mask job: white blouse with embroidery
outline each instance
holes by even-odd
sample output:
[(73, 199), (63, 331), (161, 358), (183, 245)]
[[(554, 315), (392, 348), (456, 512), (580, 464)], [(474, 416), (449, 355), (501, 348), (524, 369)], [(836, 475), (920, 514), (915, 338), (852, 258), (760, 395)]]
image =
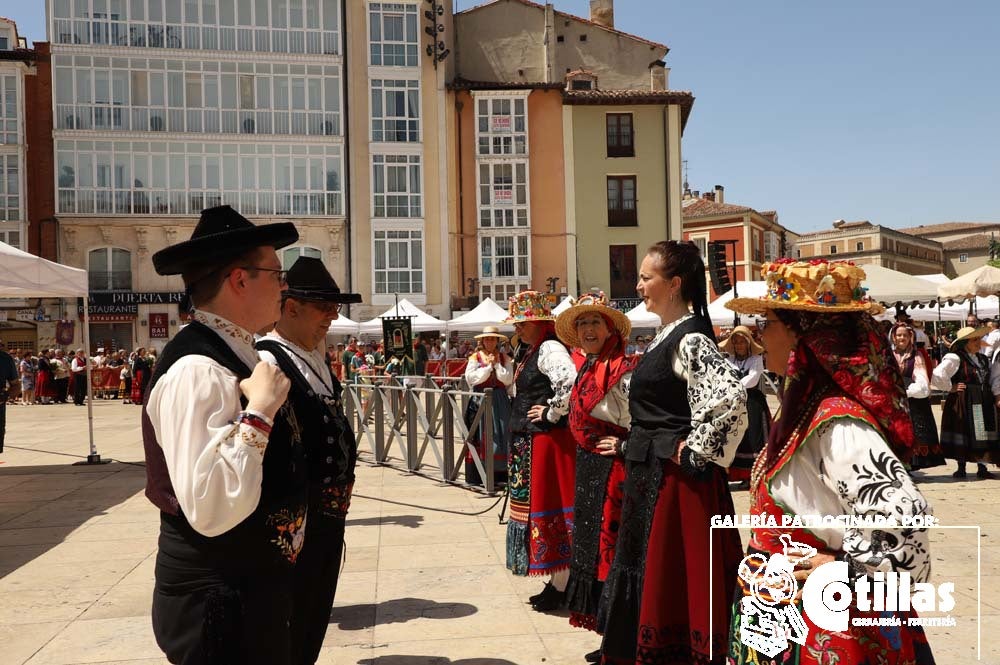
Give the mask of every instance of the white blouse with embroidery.
[(542, 342), (539, 348), (537, 364), (539, 369), (550, 381), (554, 394), (547, 402), (546, 418), (552, 423), (556, 423), (569, 412), (571, 391), (576, 379), (576, 368), (568, 351), (560, 342), (552, 340)]
[(632, 376), (632, 372), (626, 372), (617, 383), (610, 387), (604, 398), (593, 408), (590, 414), (594, 418), (617, 425), (625, 429), (631, 429), (631, 417), (629, 407), (629, 389)]
[[(195, 530), (205, 536), (217, 536), (235, 527), (255, 510), (260, 498), (263, 474), (262, 465), (269, 434), (239, 419), (242, 410), (238, 377), (211, 358), (200, 355), (188, 355), (177, 360), (159, 380), (150, 392), (146, 410), (164, 455), (169, 477), (184, 516)], [(196, 311), (194, 318), (217, 333), (247, 366), (253, 370), (259, 360), (250, 333), (211, 312)], [(249, 412), (271, 426), (271, 421), (261, 413)]]
[(739, 359), (732, 355), (726, 355), (727, 360), (736, 368), (740, 375), (742, 384), (747, 390), (757, 387), (764, 373), (764, 365), (762, 356), (758, 354), (753, 354), (743, 359)]
[[(952, 391), (952, 379), (961, 366), (961, 359), (956, 353), (947, 353), (933, 370), (931, 384), (935, 389), (946, 391)], [(1000, 365), (994, 364), (990, 367), (990, 377), (989, 381), (993, 395), (1000, 395)], [(972, 360), (982, 368), (983, 360), (979, 357), (983, 354), (975, 354)]]
[[(285, 353), (316, 393), (322, 396), (333, 396), (329, 372), (321, 374), (326, 366), (325, 355), (322, 344), (312, 351), (308, 351), (283, 337), (276, 331), (272, 331), (263, 338), (274, 340), (284, 347)], [(257, 353), (261, 360), (278, 367), (277, 360), (270, 351), (262, 350)]]
[[(737, 449), (748, 424), (746, 390), (736, 369), (719, 351), (715, 342), (701, 333), (688, 333), (680, 341), (670, 362), (675, 375), (688, 383), (687, 393), (693, 429), (683, 444), (697, 456), (695, 462), (699, 467), (708, 462), (727, 468), (735, 457)], [(688, 314), (662, 327), (645, 353), (651, 352), (680, 324), (695, 315)]]
[[(922, 399), (930, 397), (930, 384), (926, 367), (923, 357), (920, 353), (915, 352), (913, 372), (912, 373), (912, 382), (906, 388), (907, 397), (913, 399)], [(898, 365), (902, 368), (908, 360), (908, 356), (899, 354), (894, 352)]]
[[(866, 422), (843, 418), (825, 422), (805, 441), (770, 481), (770, 494), (790, 516), (892, 516), (901, 526), (904, 518), (932, 514), (932, 509), (880, 434)], [(909, 572), (915, 582), (927, 581), (930, 574), (929, 535), (926, 529), (893, 528), (884, 530), (832, 524), (810, 530), (833, 551), (843, 551), (870, 572), (881, 571)]]
[(495, 365), (487, 364), (483, 361), (479, 351), (469, 357), (465, 372), (465, 379), (472, 388), (488, 381), (491, 375), (495, 372), (496, 378), (505, 386), (510, 386), (513, 380), (513, 366), (511, 358), (504, 353), (504, 362)]

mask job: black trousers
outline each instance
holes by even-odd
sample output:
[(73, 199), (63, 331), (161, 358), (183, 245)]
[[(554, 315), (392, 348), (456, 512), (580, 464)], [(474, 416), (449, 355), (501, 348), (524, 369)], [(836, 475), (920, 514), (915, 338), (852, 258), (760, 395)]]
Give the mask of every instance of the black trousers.
[(295, 564), (293, 586), (293, 607), (291, 629), (292, 665), (312, 665), (317, 661), (329, 623), (340, 571), (346, 519), (310, 515), (306, 530), (305, 542)]
[(6, 418), (6, 393), (2, 393), (0, 396), (0, 452), (3, 452), (5, 436)]
[(288, 627), (291, 613), (290, 568), (241, 573), (226, 570), (226, 566), (203, 566), (187, 557), (172, 557), (161, 549), (157, 554), (152, 610), (153, 631), (158, 645), (172, 664), (179, 665), (291, 665)]
[(74, 394), (74, 404), (80, 405), (85, 404), (87, 392), (87, 376), (85, 372), (82, 372), (75, 375), (73, 392)]
[(54, 380), (55, 385), (56, 395), (55, 400), (60, 403), (66, 403), (68, 395), (68, 388), (69, 378), (64, 378)]

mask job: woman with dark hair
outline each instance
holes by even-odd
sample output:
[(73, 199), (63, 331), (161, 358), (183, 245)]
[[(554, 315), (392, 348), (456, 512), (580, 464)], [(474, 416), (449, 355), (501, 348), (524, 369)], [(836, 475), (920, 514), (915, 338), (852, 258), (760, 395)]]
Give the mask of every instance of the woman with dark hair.
[(819, 524), (800, 521), (815, 516), (847, 516), (885, 525), (931, 514), (929, 507), (902, 464), (914, 440), (902, 378), (882, 330), (869, 313), (881, 310), (860, 287), (866, 273), (851, 263), (781, 259), (762, 268), (768, 290), (763, 298), (736, 298), (725, 305), (739, 313), (767, 316), (760, 324), (769, 369), (784, 377), (781, 413), (751, 472), (751, 511), (770, 520), (753, 530), (747, 556), (741, 560), (727, 664), (738, 665), (772, 662), (790, 665), (874, 665), (880, 663), (933, 665), (934, 659), (921, 627), (908, 625), (915, 612), (899, 611), (896, 626), (885, 622), (894, 612), (864, 611), (853, 602), (836, 629), (817, 625), (802, 609), (798, 585), (820, 566), (839, 560), (849, 587), (860, 577), (908, 573), (913, 582), (926, 582), (930, 574), (929, 538), (926, 528), (884, 529), (833, 520)]
[(915, 346), (915, 330), (907, 322), (899, 322), (893, 326), (891, 334), (894, 355), (903, 377), (911, 420), (915, 435), (910, 466), (913, 470), (929, 468), (946, 464), (939, 443), (937, 425), (931, 409), (930, 392), (931, 361), (926, 351)]
[(143, 405), (145, 387), (148, 385), (151, 374), (145, 347), (141, 347), (137, 349), (135, 357), (132, 361), (131, 372), (132, 379), (130, 395), (130, 404)]
[(604, 663), (722, 663), (728, 638), (729, 599), (741, 553), (739, 534), (733, 529), (709, 529), (712, 516), (733, 514), (734, 509), (725, 474), (746, 428), (746, 392), (736, 371), (718, 351), (707, 308), (705, 269), (696, 244), (666, 240), (651, 247), (642, 261), (637, 289), (648, 310), (658, 315), (664, 325), (640, 359), (632, 377), (629, 394), (631, 429), (624, 447), (626, 473), (620, 530), (615, 558), (606, 581), (597, 620), (606, 629), (601, 651)]
[[(602, 589), (614, 556), (621, 516), (622, 486), (625, 476), (625, 465), (620, 455), (621, 445), (628, 435), (631, 419), (628, 407), (628, 386), (639, 357), (625, 355), (625, 346), (631, 330), (630, 320), (621, 311), (611, 308), (604, 293), (583, 296), (556, 318), (556, 329), (560, 339), (571, 348), (582, 350), (585, 357), (571, 395), (569, 422), (576, 444), (576, 482), (574, 510), (573, 552), (567, 596), (571, 624), (600, 632), (596, 617)], [(588, 663), (600, 660), (600, 649), (585, 656)]]
[(981, 352), (982, 338), (988, 331), (986, 327), (979, 328), (965, 327), (958, 331), (954, 340), (938, 366), (933, 371), (933, 383), (936, 388), (950, 391), (942, 407), (941, 447), (945, 457), (957, 460), (957, 469), (952, 476), (958, 479), (966, 479), (966, 462), (971, 461), (977, 463), (977, 477), (981, 479), (995, 478), (994, 474), (987, 470), (986, 462), (1000, 463), (1000, 438), (995, 407), (1000, 404), (1000, 372)]

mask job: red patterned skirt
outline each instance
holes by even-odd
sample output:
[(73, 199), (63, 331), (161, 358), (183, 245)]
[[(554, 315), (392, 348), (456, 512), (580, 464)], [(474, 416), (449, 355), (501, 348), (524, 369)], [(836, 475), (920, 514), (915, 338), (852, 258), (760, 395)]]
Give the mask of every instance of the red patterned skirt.
[(44, 370), (39, 370), (36, 383), (35, 394), (37, 398), (45, 397), (48, 398), (55, 397), (56, 395), (52, 371)]
[(144, 385), (144, 378), (146, 370), (139, 369), (135, 373), (134, 377), (132, 381), (131, 394), (130, 398), (132, 403), (138, 405), (142, 405), (143, 399), (142, 389)]

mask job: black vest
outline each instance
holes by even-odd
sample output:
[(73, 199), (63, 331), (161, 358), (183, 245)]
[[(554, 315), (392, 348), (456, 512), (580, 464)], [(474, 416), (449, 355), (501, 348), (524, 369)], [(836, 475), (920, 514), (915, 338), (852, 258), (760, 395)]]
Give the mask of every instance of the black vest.
[(672, 359), (682, 338), (689, 333), (701, 333), (714, 340), (714, 332), (710, 324), (700, 317), (694, 316), (679, 324), (653, 349), (645, 352), (633, 373), (629, 393), (629, 405), (631, 417), (631, 430), (626, 447), (626, 460), (644, 461), (651, 445), (657, 458), (666, 459), (674, 455), (678, 442), (686, 437), (691, 431), (691, 412), (687, 394), (688, 382), (676, 376), (672, 368)]
[(511, 405), (510, 431), (516, 433), (549, 431), (555, 428), (567, 426), (567, 420), (564, 416), (556, 423), (552, 423), (546, 418), (539, 422), (531, 422), (526, 414), (532, 405), (545, 405), (555, 394), (549, 379), (538, 367), (538, 360), (541, 344), (550, 340), (561, 344), (555, 336), (549, 336), (532, 351), (518, 371), (515, 385), (516, 393)]
[(270, 352), (276, 359), (281, 370), (292, 381), (287, 403), (292, 413), (283, 408), (276, 418), (272, 435), (290, 436), (293, 429), (300, 431), (304, 447), (309, 488), (309, 520), (339, 516), (339, 511), (330, 502), (342, 501), (344, 490), (354, 484), (357, 455), (357, 446), (353, 431), (344, 413), (342, 402), (342, 387), (324, 362), (322, 379), (331, 386), (333, 398), (317, 394), (289, 357), (285, 346), (276, 340), (265, 338), (257, 342), (256, 349)]
[[(261, 496), (256, 510), (239, 524), (225, 533), (212, 537), (204, 536), (192, 528), (181, 511), (167, 469), (163, 452), (144, 405), (142, 413), (142, 427), (147, 473), (146, 497), (161, 510), (161, 528), (160, 549), (169, 548), (167, 554), (181, 559), (202, 558), (210, 564), (247, 570), (276, 565), (283, 566), (293, 564), (302, 542), (293, 542), (288, 526), (306, 519), (306, 481), (303, 449), (302, 444), (272, 431), (264, 457)], [(200, 355), (210, 358), (232, 372), (241, 380), (250, 376), (251, 371), (219, 335), (202, 323), (192, 322), (166, 345), (149, 383), (149, 392), (174, 363), (187, 355)], [(241, 405), (246, 406), (246, 399), (241, 396)]]

